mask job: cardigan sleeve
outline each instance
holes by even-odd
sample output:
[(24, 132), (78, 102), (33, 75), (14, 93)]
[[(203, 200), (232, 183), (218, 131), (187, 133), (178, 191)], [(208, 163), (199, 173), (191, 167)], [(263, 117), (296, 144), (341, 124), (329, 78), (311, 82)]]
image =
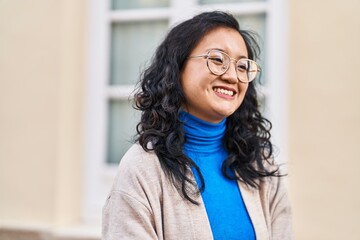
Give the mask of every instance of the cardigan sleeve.
[(155, 229), (151, 211), (145, 204), (124, 192), (112, 191), (109, 195), (103, 210), (103, 215), (102, 232), (103, 240), (138, 239), (148, 240), (153, 239), (158, 239)]
[(287, 189), (285, 181), (287, 177), (271, 177), (272, 185), (270, 192), (270, 203), (271, 225), (271, 230), (272, 240), (290, 240), (294, 239), (292, 229), (292, 219), (291, 208)]

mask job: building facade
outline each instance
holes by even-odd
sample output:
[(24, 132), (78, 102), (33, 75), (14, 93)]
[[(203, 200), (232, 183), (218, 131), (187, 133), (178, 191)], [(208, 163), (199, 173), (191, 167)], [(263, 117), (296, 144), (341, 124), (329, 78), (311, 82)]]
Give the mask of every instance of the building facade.
[[(129, 106), (128, 100), (139, 72), (169, 27), (199, 12), (209, 10), (226, 10), (234, 14), (245, 27), (260, 32), (263, 50), (262, 61), (265, 71), (261, 87), (264, 110), (274, 124), (274, 140), (279, 148), (278, 161), (286, 162), (289, 173), (289, 189), (293, 206), (295, 236), (299, 239), (357, 239), (360, 234), (359, 200), (360, 192), (356, 187), (360, 182), (360, 126), (360, 82), (358, 77), (360, 46), (360, 3), (354, 0), (314, 1), (278, 0), (256, 1), (177, 0), (129, 1), (52, 1), (39, 0), (31, 2), (0, 0), (0, 234), (11, 231), (26, 231), (56, 238), (100, 238), (100, 211), (116, 169), (117, 162), (129, 144), (136, 115)], [(138, 56), (144, 56), (140, 62)]]

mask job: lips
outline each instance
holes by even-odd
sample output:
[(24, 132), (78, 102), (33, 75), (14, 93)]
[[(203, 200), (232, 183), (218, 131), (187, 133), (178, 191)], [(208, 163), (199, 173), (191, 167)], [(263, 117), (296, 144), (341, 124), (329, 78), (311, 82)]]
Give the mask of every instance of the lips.
[(233, 96), (237, 93), (234, 90), (221, 87), (215, 87), (212, 89), (216, 92), (230, 96)]

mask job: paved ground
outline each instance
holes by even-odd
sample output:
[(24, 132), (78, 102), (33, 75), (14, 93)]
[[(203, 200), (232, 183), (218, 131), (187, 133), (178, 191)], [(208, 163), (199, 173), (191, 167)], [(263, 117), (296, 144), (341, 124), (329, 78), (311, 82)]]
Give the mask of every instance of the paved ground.
[(97, 238), (69, 237), (56, 237), (49, 233), (44, 233), (33, 231), (16, 230), (2, 229), (0, 227), (0, 239), (3, 240), (101, 240)]

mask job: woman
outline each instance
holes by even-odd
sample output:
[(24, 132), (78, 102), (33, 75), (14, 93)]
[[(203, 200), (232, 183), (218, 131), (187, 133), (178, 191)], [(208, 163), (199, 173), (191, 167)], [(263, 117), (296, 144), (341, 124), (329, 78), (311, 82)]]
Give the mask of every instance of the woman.
[(253, 36), (248, 32), (240, 29), (234, 17), (226, 13), (217, 11), (203, 13), (174, 27), (158, 48), (150, 66), (145, 70), (140, 82), (140, 87), (135, 97), (136, 107), (143, 112), (137, 128), (139, 141), (130, 148), (121, 161), (117, 175), (103, 211), (103, 239), (110, 239), (260, 239), (291, 239), (291, 220), (290, 207), (282, 176), (272, 159), (272, 145), (270, 141), (270, 122), (262, 116), (258, 109), (257, 96), (253, 81), (260, 72), (260, 68), (255, 61), (260, 51)]

